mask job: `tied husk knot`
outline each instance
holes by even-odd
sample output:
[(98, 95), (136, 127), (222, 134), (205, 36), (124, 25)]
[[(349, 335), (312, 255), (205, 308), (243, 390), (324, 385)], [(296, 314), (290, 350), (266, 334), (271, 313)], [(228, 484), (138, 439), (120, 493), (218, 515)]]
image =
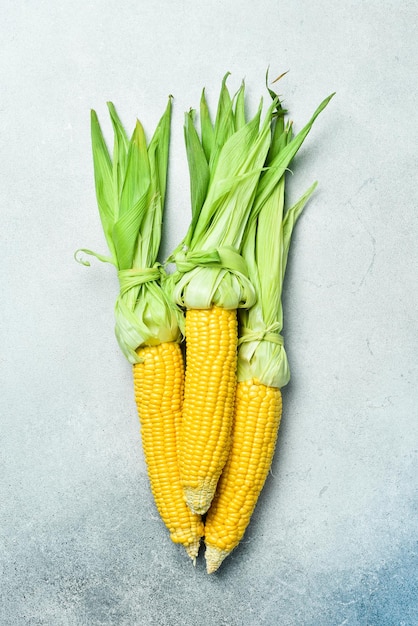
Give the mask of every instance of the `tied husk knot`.
[(231, 246), (222, 246), (208, 250), (188, 250), (184, 248), (173, 256), (177, 270), (173, 277), (174, 286), (173, 295), (176, 302), (186, 308), (193, 308), (206, 309), (212, 306), (221, 306), (228, 309), (233, 309), (251, 306), (255, 301), (255, 293), (251, 282), (249, 278), (247, 265), (241, 254)]
[(191, 251), (183, 250), (177, 253), (174, 258), (178, 270), (183, 273), (193, 270), (196, 267), (217, 267), (227, 269), (233, 273), (241, 274), (248, 278), (248, 269), (245, 261), (241, 254), (231, 246), (223, 246), (208, 250), (195, 250)]
[(262, 341), (267, 341), (282, 346), (284, 345), (284, 337), (278, 332), (281, 328), (281, 324), (277, 322), (267, 327), (261, 329), (241, 327), (240, 332), (240, 337), (238, 341), (238, 347), (243, 343), (259, 343)]
[(132, 277), (122, 278), (123, 284), (115, 305), (115, 333), (120, 347), (123, 353), (132, 365), (141, 361), (137, 351), (139, 347), (157, 345), (166, 342), (181, 340), (179, 312), (170, 299), (156, 274), (157, 272), (161, 276), (160, 268), (150, 268), (154, 273), (154, 279), (152, 273), (147, 271)]
[(157, 262), (153, 267), (147, 268), (132, 268), (118, 271), (118, 276), (120, 287), (120, 295), (123, 296), (130, 290), (143, 284), (153, 281), (160, 281), (165, 275), (164, 268)]

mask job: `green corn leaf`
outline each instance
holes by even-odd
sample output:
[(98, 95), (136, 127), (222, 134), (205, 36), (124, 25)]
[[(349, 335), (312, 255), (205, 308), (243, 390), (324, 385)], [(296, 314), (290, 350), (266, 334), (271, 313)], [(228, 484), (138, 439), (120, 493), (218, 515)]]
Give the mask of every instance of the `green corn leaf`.
[(160, 247), (163, 212), (166, 191), (170, 134), (171, 108), (171, 97), (170, 97), (165, 111), (158, 124), (155, 132), (148, 146), (148, 157), (150, 169), (150, 179), (149, 200), (150, 206), (146, 212), (141, 228), (141, 239), (136, 254), (134, 263), (146, 268), (155, 262)]
[(107, 104), (110, 115), (114, 133), (113, 166), (113, 177), (115, 200), (115, 204), (118, 205), (121, 194), (126, 172), (128, 151), (129, 147), (129, 140), (117, 113), (113, 103), (109, 102)]
[(233, 134), (235, 129), (235, 125), (233, 107), (233, 103), (226, 85), (226, 81), (230, 73), (227, 73), (223, 79), (218, 104), (214, 128), (214, 143), (210, 158), (210, 167), (212, 172), (215, 169), (219, 153), (226, 142)]
[(228, 137), (232, 135), (234, 131), (234, 120), (232, 108), (232, 101), (226, 83), (229, 73), (227, 73), (223, 78), (215, 121), (215, 137), (216, 141), (219, 145), (223, 145)]
[(119, 218), (115, 224), (112, 232), (116, 249), (119, 269), (126, 269), (132, 266), (140, 225), (147, 207), (150, 184), (150, 170), (145, 135), (141, 123), (137, 121), (129, 146), (125, 178), (120, 199)]
[(146, 140), (143, 128), (138, 119), (132, 136), (129, 145), (125, 178), (123, 185), (120, 201), (120, 215), (124, 215), (124, 213), (128, 212), (149, 189), (150, 181), (150, 172)]
[(202, 141), (201, 141), (206, 158), (209, 163), (215, 139), (215, 135), (209, 112), (205, 94), (205, 90), (203, 90), (200, 102), (200, 119), (201, 133)]
[(118, 267), (120, 270), (132, 268), (136, 249), (138, 245), (138, 241), (141, 237), (139, 231), (141, 224), (149, 205), (148, 192), (146, 191), (129, 210), (124, 213), (115, 224), (113, 230), (113, 238), (117, 254)]
[(245, 109), (245, 86), (243, 82), (235, 97), (235, 108), (234, 115), (235, 129), (238, 130), (245, 126), (246, 122)]
[(151, 180), (153, 184), (153, 189), (158, 192), (161, 198), (161, 203), (164, 204), (166, 191), (167, 180), (168, 160), (170, 136), (170, 129), (172, 105), (172, 97), (170, 95), (166, 109), (158, 124), (155, 132), (149, 144), (148, 151), (150, 161), (151, 175)]
[[(212, 172), (211, 179), (204, 204), (195, 223), (195, 227), (193, 231), (193, 236), (190, 240), (190, 245), (194, 247), (211, 245), (216, 238), (216, 234), (210, 234), (210, 227), (216, 213), (219, 218), (215, 221), (221, 231), (226, 231), (221, 222), (232, 216), (232, 211), (228, 209), (226, 205), (234, 187), (238, 184), (240, 176), (256, 169), (256, 181), (260, 173), (265, 156), (262, 152), (262, 142), (258, 136), (261, 108), (259, 108), (258, 112), (246, 126), (235, 133), (228, 139), (219, 154), (218, 162)], [(233, 213), (237, 220), (243, 221), (243, 213), (249, 205), (242, 202), (237, 212)], [(221, 236), (229, 238), (227, 233), (223, 232)], [(231, 236), (234, 229), (232, 225), (229, 231)], [(258, 155), (258, 161), (254, 158), (254, 154)], [(235, 234), (231, 237), (235, 241)]]
[(95, 184), (97, 201), (102, 225), (105, 236), (108, 246), (113, 258), (116, 258), (115, 250), (112, 239), (112, 231), (114, 222), (117, 218), (117, 207), (114, 203), (112, 167), (110, 156), (100, 127), (96, 112), (92, 109), (91, 114), (91, 134), (93, 158)]
[(282, 282), (284, 278), (287, 262), (291, 239), (294, 227), (302, 212), (307, 202), (315, 190), (318, 183), (314, 182), (295, 204), (289, 209), (287, 211), (283, 220), (283, 244), (282, 267)]
[(274, 102), (276, 100), (276, 109), (272, 123), (272, 136), (271, 143), (267, 159), (266, 160), (266, 166), (270, 165), (275, 156), (277, 155), (286, 143), (286, 138), (284, 137), (285, 129), (285, 122), (284, 118), (286, 111), (283, 107), (278, 95), (273, 92), (270, 88), (268, 90)]
[(335, 94), (331, 94), (318, 107), (307, 124), (303, 128), (287, 145), (276, 154), (269, 164), (269, 168), (261, 179), (257, 195), (257, 211), (259, 211), (271, 193), (278, 181), (285, 172), (290, 162), (295, 156), (311, 129), (313, 124), (319, 115), (325, 108)]
[(210, 176), (209, 167), (205, 153), (194, 125), (194, 111), (189, 111), (185, 116), (184, 132), (186, 149), (190, 176), (190, 189), (191, 197), (192, 219), (191, 230), (193, 230), (206, 196)]

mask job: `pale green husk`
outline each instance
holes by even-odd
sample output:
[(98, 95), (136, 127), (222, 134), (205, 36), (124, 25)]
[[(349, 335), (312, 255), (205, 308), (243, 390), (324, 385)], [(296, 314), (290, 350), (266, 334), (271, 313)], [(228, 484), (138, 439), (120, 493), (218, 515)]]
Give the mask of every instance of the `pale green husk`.
[[(121, 350), (132, 364), (140, 361), (136, 351), (139, 347), (180, 340), (179, 326), (181, 322), (178, 311), (164, 289), (165, 272), (157, 261), (161, 238), (161, 230), (166, 188), (171, 112), (171, 96), (165, 111), (148, 146), (142, 124), (137, 120), (132, 137), (128, 138), (112, 103), (108, 103), (114, 134), (113, 159), (109, 154), (95, 110), (91, 112), (91, 129), (96, 195), (103, 229), (110, 253), (110, 258), (85, 249), (78, 251), (93, 255), (100, 260), (112, 263), (118, 271), (120, 290), (115, 307), (116, 326), (115, 331)], [(80, 260), (86, 265), (90, 264), (86, 261)]]
[[(238, 381), (244, 381), (256, 378), (264, 385), (281, 388), (290, 380), (290, 372), (281, 332), (283, 325), (282, 292), (288, 254), (293, 228), (307, 201), (316, 187), (316, 182), (307, 190), (294, 206), (285, 211), (285, 171), (309, 132), (315, 120), (331, 99), (333, 94), (322, 102), (306, 126), (293, 138), (292, 133), (292, 125), (284, 122), (285, 112), (277, 101), (277, 115), (274, 121), (270, 148), (265, 169), (260, 178), (244, 239), (242, 253), (247, 265), (257, 296), (256, 303), (248, 310), (240, 311), (240, 334), (238, 354)], [(277, 95), (270, 91), (275, 99)]]
[(200, 138), (195, 127), (195, 113), (192, 109), (185, 115), (185, 139), (190, 175), (192, 218), (187, 234), (170, 259), (176, 262), (177, 270), (172, 277), (174, 299), (181, 307), (205, 309), (215, 305), (229, 309), (249, 306), (255, 302), (255, 294), (248, 276), (248, 269), (240, 253), (242, 240), (260, 176), (266, 159), (270, 144), (270, 125), (275, 103), (267, 111), (265, 118), (261, 123), (262, 104), (251, 121), (245, 121), (245, 90), (244, 83), (232, 99), (226, 86), (227, 74), (222, 83), (215, 122), (212, 124), (204, 91), (200, 102)]

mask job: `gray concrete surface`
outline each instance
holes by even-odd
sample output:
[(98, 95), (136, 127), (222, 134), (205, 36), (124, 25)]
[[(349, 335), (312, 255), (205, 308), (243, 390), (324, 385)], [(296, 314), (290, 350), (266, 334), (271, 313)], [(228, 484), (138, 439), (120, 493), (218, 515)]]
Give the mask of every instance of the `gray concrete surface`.
[[(337, 1), (185, 2), (46, 0), (3, 0), (0, 30), (1, 373), (0, 520), (0, 625), (5, 626), (359, 626), (410, 626), (418, 624), (417, 499), (418, 218), (416, 73), (418, 7), (416, 1)], [(87, 269), (73, 262), (73, 250), (83, 246), (107, 253), (95, 204), (89, 134), (89, 108), (95, 108), (104, 120), (107, 99), (113, 101), (128, 129), (137, 115), (150, 133), (165, 106), (167, 94), (174, 94), (172, 150), (164, 255), (180, 240), (189, 219), (187, 168), (182, 135), (183, 112), (197, 105), (203, 84), (213, 104), (224, 72), (231, 71), (231, 90), (245, 77), (252, 105), (264, 91), (264, 73), (269, 64), (272, 75), (291, 70), (280, 86), (297, 129), (332, 90), (338, 93), (318, 122), (294, 165), (289, 195), (295, 197), (317, 178), (321, 183), (296, 231), (285, 289), (285, 334), (293, 379), (284, 392), (284, 416), (272, 472), (244, 541), (215, 576), (207, 577), (201, 556), (195, 570), (170, 539), (154, 508), (147, 481), (131, 385), (131, 373), (113, 336), (113, 306), (118, 286), (112, 268), (95, 262)]]

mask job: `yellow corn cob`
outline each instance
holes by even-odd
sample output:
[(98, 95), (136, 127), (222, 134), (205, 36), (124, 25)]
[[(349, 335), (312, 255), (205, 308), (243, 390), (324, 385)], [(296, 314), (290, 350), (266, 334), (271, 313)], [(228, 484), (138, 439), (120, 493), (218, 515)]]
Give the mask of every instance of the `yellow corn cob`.
[(185, 393), (182, 416), (179, 455), (180, 474), (187, 504), (193, 512), (201, 514), (206, 513), (214, 494), (218, 480), (228, 456), (236, 385), (237, 339), (237, 321), (236, 310), (228, 310), (215, 306), (209, 309), (191, 309), (186, 312), (186, 362)]
[(195, 561), (199, 548), (200, 539), (203, 535), (203, 524), (200, 517), (192, 512), (186, 505), (180, 480), (177, 456), (177, 439), (180, 426), (184, 383), (183, 357), (178, 342), (167, 342), (159, 345), (141, 348), (137, 352), (142, 361), (133, 366), (135, 397), (141, 424), (142, 442), (152, 491), (157, 508), (170, 533), (173, 542), (183, 544), (189, 556)]
[(216, 571), (224, 559), (240, 542), (245, 532), (269, 471), (273, 457), (282, 410), (281, 392), (278, 388), (262, 385), (256, 378), (238, 383), (237, 388), (231, 451), (218, 484), (216, 495), (208, 512), (205, 525), (206, 560), (208, 574)]

